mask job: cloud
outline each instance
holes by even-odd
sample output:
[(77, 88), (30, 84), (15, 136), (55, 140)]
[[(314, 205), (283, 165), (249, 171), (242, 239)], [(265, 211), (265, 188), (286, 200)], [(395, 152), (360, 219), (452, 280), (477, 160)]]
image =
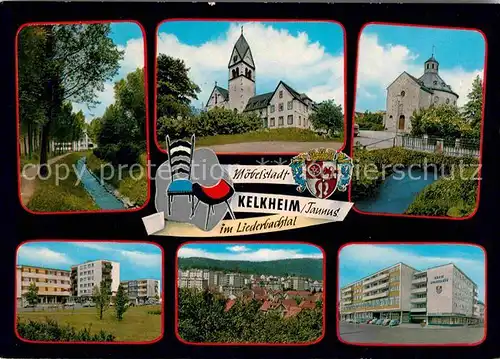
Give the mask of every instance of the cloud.
[(358, 280), (362, 278), (350, 278), (348, 273), (352, 272), (357, 273), (360, 269), (366, 271), (367, 275), (400, 262), (404, 263), (419, 270), (446, 264), (453, 263), (459, 268), (468, 276), (475, 281), (479, 288), (480, 296), (484, 297), (485, 279), (485, 266), (484, 255), (481, 260), (468, 254), (453, 252), (451, 248), (447, 255), (433, 256), (423, 256), (408, 250), (398, 249), (397, 246), (375, 245), (361, 245), (350, 245), (343, 248), (340, 254), (340, 277), (349, 277), (349, 282)]
[(251, 250), (248, 248), (249, 247), (236, 245), (231, 247), (226, 247), (226, 249), (231, 251), (234, 252), (245, 252)]
[(37, 265), (53, 267), (54, 266), (71, 264), (72, 260), (64, 253), (54, 251), (45, 247), (40, 247), (26, 246), (26, 245), (19, 248), (18, 253), (18, 262), (23, 263), (37, 263)]
[[(405, 45), (397, 44), (382, 44), (377, 34), (369, 33), (363, 33), (360, 39), (358, 72), (357, 77), (357, 102), (356, 107), (358, 111), (366, 110), (362, 105), (364, 99), (370, 99), (372, 104), (374, 94), (380, 100), (375, 103), (381, 108), (373, 108), (369, 110), (378, 110), (385, 109), (386, 89), (404, 70), (417, 78), (423, 73), (423, 64), (427, 58), (424, 58), (418, 54), (411, 52)], [(459, 96), (457, 103), (461, 107), (467, 100), (467, 95), (472, 87), (472, 82), (477, 75), (483, 78), (483, 68), (470, 71), (466, 71), (462, 67), (458, 66), (453, 68), (440, 68), (440, 75), (452, 88)]]
[[(245, 37), (249, 43), (256, 66), (256, 77), (257, 87), (263, 84), (273, 89), (281, 79), (300, 92), (304, 92), (317, 102), (333, 98), (337, 103), (344, 104), (343, 53), (335, 54), (327, 53), (323, 45), (317, 42), (312, 42), (305, 31), (293, 34), (283, 29), (277, 29), (272, 26), (254, 22), (243, 24)], [(227, 65), (234, 45), (240, 35), (240, 24), (232, 23), (227, 32), (215, 39), (197, 46), (182, 43), (174, 34), (160, 32), (158, 42), (158, 52), (182, 59), (190, 69), (189, 75), (193, 81), (199, 85), (202, 91), (194, 105), (198, 105), (206, 101), (216, 81), (223, 86), (227, 87), (228, 73)]]
[(262, 248), (255, 251), (247, 251), (244, 253), (224, 253), (210, 252), (202, 249), (189, 247), (181, 247), (178, 252), (178, 256), (183, 258), (194, 257), (199, 257), (220, 260), (258, 261), (269, 261), (285, 259), (308, 258), (323, 259), (323, 254), (304, 254), (299, 251), (290, 249), (270, 249)]
[(152, 268), (161, 267), (162, 261), (162, 255), (160, 254), (143, 252), (135, 250), (127, 250), (123, 248), (127, 245), (105, 244), (89, 242), (74, 242), (73, 244), (76, 246), (95, 250), (101, 252), (108, 252), (112, 253), (136, 266)]

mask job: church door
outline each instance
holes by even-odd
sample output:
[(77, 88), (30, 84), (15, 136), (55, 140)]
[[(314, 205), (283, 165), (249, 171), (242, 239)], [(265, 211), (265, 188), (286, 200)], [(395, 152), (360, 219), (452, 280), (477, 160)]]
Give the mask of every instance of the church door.
[(405, 130), (405, 116), (403, 115), (402, 114), (399, 118), (398, 129), (401, 130)]

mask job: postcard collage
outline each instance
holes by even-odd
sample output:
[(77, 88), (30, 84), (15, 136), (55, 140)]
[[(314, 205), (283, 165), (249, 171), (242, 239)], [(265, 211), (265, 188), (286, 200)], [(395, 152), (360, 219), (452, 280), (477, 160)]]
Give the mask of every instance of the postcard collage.
[[(278, 12), (276, 5), (265, 17), (255, 15), (267, 5), (259, 4), (245, 17), (166, 17), (156, 23), (116, 16), (79, 19), (75, 5), (70, 20), (51, 21), (47, 9), (43, 18), (12, 23), (15, 75), (15, 121), (17, 155), (16, 198), (23, 221), (17, 227), (23, 234), (5, 260), (16, 267), (5, 293), (15, 293), (13, 314), (15, 330), (7, 332), (18, 346), (62, 344), (135, 344), (134, 354), (163, 342), (197, 348), (259, 346), (326, 348), (330, 345), (350, 347), (481, 347), (492, 333), (487, 296), (487, 240), (480, 238), (488, 192), (483, 146), (499, 139), (485, 132), (485, 123), (498, 120), (485, 116), (487, 79), (493, 87), (490, 37), (487, 28), (434, 17), (428, 21), (362, 21), (358, 29), (348, 25), (351, 8), (337, 21), (334, 10), (326, 20), (268, 17)], [(436, 14), (454, 11), (451, 5), (436, 8)], [(364, 20), (372, 10), (363, 7)]]

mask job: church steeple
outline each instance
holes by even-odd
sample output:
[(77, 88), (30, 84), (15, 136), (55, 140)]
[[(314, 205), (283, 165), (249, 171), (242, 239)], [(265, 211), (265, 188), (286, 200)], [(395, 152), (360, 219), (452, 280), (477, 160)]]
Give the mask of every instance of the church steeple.
[(434, 45), (432, 48), (432, 52), (431, 56), (424, 64), (424, 73), (438, 73), (439, 67), (439, 63), (434, 56)]

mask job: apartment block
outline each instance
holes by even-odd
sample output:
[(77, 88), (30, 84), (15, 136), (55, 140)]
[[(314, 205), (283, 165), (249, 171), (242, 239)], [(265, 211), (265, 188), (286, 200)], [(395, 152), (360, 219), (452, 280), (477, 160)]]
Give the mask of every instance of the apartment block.
[(291, 289), (297, 291), (309, 290), (309, 283), (307, 278), (301, 277), (291, 277), (290, 279)]
[(351, 319), (359, 319), (363, 320), (371, 318), (398, 319), (402, 322), (418, 323), (424, 321), (431, 325), (456, 325), (473, 324), (478, 322), (478, 317), (474, 317), (474, 305), (478, 304), (477, 295), (477, 285), (452, 263), (419, 271), (403, 263), (399, 263), (393, 266), (385, 268), (371, 275), (340, 289), (340, 320)]
[(51, 304), (64, 303), (71, 295), (70, 271), (58, 269), (22, 265), (16, 267), (16, 285), (17, 307), (24, 307), (27, 303), (24, 296), (29, 290), (29, 286), (34, 282), (38, 289), (39, 304)]
[(393, 266), (385, 268), (358, 281), (342, 288), (340, 295), (340, 309), (341, 319), (358, 319), (379, 318), (398, 319), (404, 322), (409, 322), (410, 306), (411, 283), (415, 269), (402, 263), (399, 263)]
[(134, 280), (122, 281), (121, 284), (130, 300), (131, 301), (136, 303), (136, 304), (145, 302), (149, 299), (160, 298), (160, 281), (153, 279), (140, 279), (138, 280)]
[(120, 281), (120, 263), (106, 260), (97, 260), (95, 261), (90, 261), (77, 265), (71, 267), (71, 283), (72, 295), (78, 297), (89, 297), (93, 295), (94, 287), (100, 285), (103, 280), (106, 284), (110, 286), (112, 294), (115, 295), (118, 289)]

